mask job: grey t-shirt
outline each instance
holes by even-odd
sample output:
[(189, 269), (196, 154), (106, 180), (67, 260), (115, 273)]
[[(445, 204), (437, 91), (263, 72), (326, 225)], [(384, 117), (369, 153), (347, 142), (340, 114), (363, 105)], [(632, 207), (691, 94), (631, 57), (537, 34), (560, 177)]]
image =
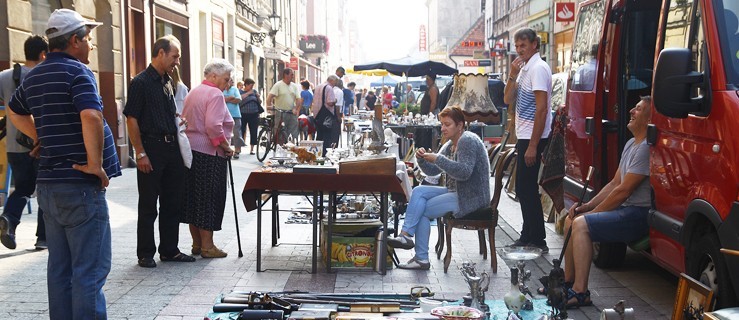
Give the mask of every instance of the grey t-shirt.
[(651, 203), (650, 195), (649, 180), (650, 171), (649, 170), (649, 148), (645, 139), (637, 145), (633, 144), (636, 139), (632, 138), (626, 143), (619, 166), (621, 169), (621, 182), (627, 173), (637, 174), (647, 176), (639, 185), (630, 196), (621, 206), (629, 206), (650, 207)]
[[(7, 114), (7, 106), (15, 91), (16, 87), (13, 77), (13, 68), (11, 68), (0, 72), (0, 99), (6, 108), (6, 116)], [(5, 139), (6, 143), (6, 151), (9, 153), (21, 153), (30, 152), (30, 150), (20, 145), (16, 142), (16, 138), (18, 130), (7, 117), (6, 126), (7, 130)], [(25, 66), (21, 66), (21, 78), (22, 80), (31, 69)]]

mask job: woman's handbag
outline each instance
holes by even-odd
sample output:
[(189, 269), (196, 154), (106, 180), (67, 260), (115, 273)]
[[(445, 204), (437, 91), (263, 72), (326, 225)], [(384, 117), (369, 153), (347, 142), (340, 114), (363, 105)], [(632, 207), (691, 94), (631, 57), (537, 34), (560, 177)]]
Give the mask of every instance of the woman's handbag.
[(326, 90), (328, 86), (324, 86), (322, 94), (322, 104), (320, 109), (318, 113), (315, 117), (315, 121), (317, 126), (321, 127), (321, 129), (326, 130), (332, 129), (334, 127), (335, 123), (334, 115), (329, 111), (325, 104), (325, 96)]
[(175, 114), (175, 123), (178, 129), (177, 134), (178, 143), (181, 154), (185, 167), (191, 168), (193, 157), (189, 140), (185, 132), (186, 125), (182, 120), (179, 114)]

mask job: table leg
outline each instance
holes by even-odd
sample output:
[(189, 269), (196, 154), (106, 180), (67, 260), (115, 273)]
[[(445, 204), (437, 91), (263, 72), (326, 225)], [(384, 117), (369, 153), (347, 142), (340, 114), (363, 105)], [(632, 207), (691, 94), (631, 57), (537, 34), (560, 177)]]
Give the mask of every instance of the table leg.
[(257, 268), (257, 272), (262, 272), (261, 267), (261, 237), (262, 207), (261, 192), (257, 196), (257, 230), (256, 235), (257, 233), (256, 255), (257, 255), (256, 260)]
[(273, 247), (277, 246), (278, 232), (277, 227), (278, 222), (279, 224), (277, 213), (278, 209), (279, 211), (278, 201), (278, 197), (277, 192), (272, 192), (272, 207), (271, 205), (272, 211), (272, 247)]
[(325, 249), (327, 253), (326, 258), (326, 272), (331, 274), (331, 266), (332, 244), (332, 227), (335, 216), (336, 202), (336, 192), (329, 192), (329, 199), (328, 208), (329, 210), (327, 220), (326, 236), (327, 240), (326, 249)]
[(380, 256), (378, 257), (379, 261), (379, 266), (380, 270), (376, 270), (382, 275), (385, 275), (387, 267), (386, 264), (387, 254), (388, 220), (388, 192), (381, 192), (381, 216), (384, 216), (383, 223), (383, 231), (382, 236), (383, 238), (381, 243), (384, 248), (379, 248)]
[(313, 205), (314, 203), (312, 214), (313, 229), (312, 254), (312, 260), (311, 273), (316, 274), (317, 258), (317, 254), (318, 222), (319, 224), (317, 211), (318, 209), (318, 192), (314, 191), (313, 194)]

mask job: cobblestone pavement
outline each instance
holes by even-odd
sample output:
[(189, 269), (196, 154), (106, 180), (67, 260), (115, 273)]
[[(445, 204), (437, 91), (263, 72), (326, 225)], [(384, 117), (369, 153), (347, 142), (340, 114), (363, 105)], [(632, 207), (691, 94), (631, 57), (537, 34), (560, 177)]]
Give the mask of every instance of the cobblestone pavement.
[[(443, 262), (432, 257), (430, 271), (390, 270), (385, 277), (370, 271), (341, 270), (331, 274), (324, 273), (320, 264), (318, 274), (310, 274), (310, 247), (291, 243), (310, 243), (311, 229), (309, 225), (282, 224), (282, 245), (270, 248), (269, 219), (264, 220), (263, 267), (298, 270), (257, 272), (255, 264), (256, 222), (254, 211), (247, 213), (240, 199), (240, 193), (250, 171), (259, 165), (254, 156), (242, 155), (241, 159), (233, 161), (239, 222), (244, 256), (238, 259), (234, 214), (229, 190), (223, 229), (215, 234), (216, 244), (230, 254), (224, 259), (198, 259), (193, 263), (160, 262), (156, 256), (158, 267), (151, 269), (137, 267), (136, 248), (137, 194), (135, 169), (125, 169), (122, 177), (112, 179), (107, 192), (113, 233), (113, 263), (105, 289), (109, 319), (201, 319), (210, 309), (217, 295), (234, 291), (264, 291), (305, 290), (315, 292), (408, 292), (411, 286), (423, 285), (429, 287), (439, 296), (457, 299), (466, 293), (468, 287), (457, 269), (465, 259), (477, 263), (478, 271), (490, 271), (489, 262), (479, 255), (475, 231), (454, 230), (454, 255), (448, 274), (443, 273)], [(624, 266), (613, 270), (592, 269), (590, 283), (594, 306), (570, 311), (572, 319), (598, 319), (601, 308), (608, 308), (621, 299), (626, 300), (629, 307), (635, 308), (639, 319), (664, 319), (670, 316), (678, 278), (660, 268), (638, 253), (629, 252)], [(36, 201), (32, 213), (24, 216), (18, 228), (18, 250), (8, 250), (0, 245), (0, 319), (48, 319), (48, 303), (46, 285), (47, 251), (30, 251), (34, 244)], [(516, 239), (522, 223), (518, 204), (504, 195), (500, 204), (501, 219), (496, 234), (497, 250)], [(527, 264), (535, 280), (551, 269), (551, 259), (559, 255), (564, 237), (554, 233), (552, 224), (547, 224), (550, 253)], [(501, 299), (508, 290), (511, 263), (498, 256), (498, 273), (492, 275), (488, 299)], [(188, 253), (191, 242), (187, 228), (180, 227), (180, 250)], [(290, 208), (299, 198), (282, 197), (282, 208)], [(408, 260), (412, 255), (412, 251), (401, 251), (400, 260)], [(529, 284), (533, 289), (539, 286), (538, 281), (532, 280)], [(435, 243), (436, 233), (434, 228), (431, 244)]]

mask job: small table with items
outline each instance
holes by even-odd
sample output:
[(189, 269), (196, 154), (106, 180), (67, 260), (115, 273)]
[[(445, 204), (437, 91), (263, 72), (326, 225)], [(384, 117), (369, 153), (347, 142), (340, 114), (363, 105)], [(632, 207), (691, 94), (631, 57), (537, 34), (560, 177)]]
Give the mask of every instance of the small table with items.
[[(261, 255), (262, 207), (268, 200), (272, 199), (273, 224), (272, 246), (276, 245), (277, 239), (275, 234), (276, 226), (280, 222), (276, 220), (276, 214), (279, 194), (312, 195), (313, 204), (312, 219), (312, 263), (311, 272), (316, 273), (318, 240), (319, 209), (322, 209), (322, 198), (325, 193), (329, 193), (327, 233), (327, 248), (331, 248), (332, 225), (336, 211), (336, 195), (341, 192), (354, 193), (380, 193), (380, 216), (383, 223), (383, 230), (387, 230), (388, 204), (388, 197), (391, 193), (403, 195), (404, 191), (398, 178), (394, 175), (360, 174), (334, 174), (279, 172), (261, 172), (255, 171), (250, 174), (243, 191), (242, 198), (247, 211), (257, 210), (257, 271), (261, 273)], [(378, 272), (384, 275), (386, 271), (387, 250), (383, 248), (380, 252)], [(327, 258), (327, 272), (331, 272), (331, 254)], [(387, 232), (383, 232), (382, 245), (386, 244)], [(269, 198), (265, 200), (261, 199), (263, 194), (270, 194)]]

